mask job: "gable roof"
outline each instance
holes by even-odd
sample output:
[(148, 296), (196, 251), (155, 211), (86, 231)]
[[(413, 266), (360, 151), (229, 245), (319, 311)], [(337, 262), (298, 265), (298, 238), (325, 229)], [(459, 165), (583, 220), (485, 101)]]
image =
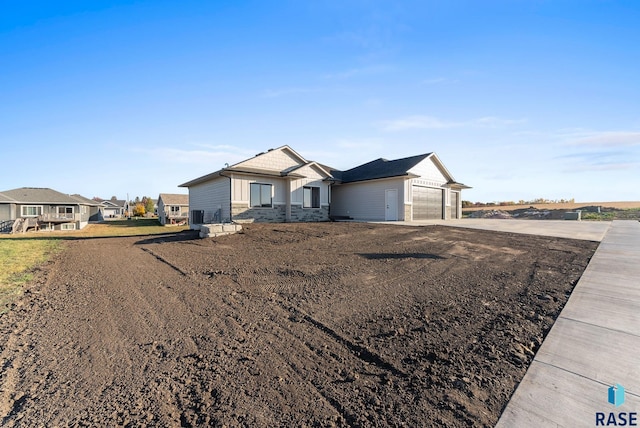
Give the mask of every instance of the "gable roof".
[(164, 205), (178, 205), (189, 206), (189, 195), (185, 194), (174, 194), (160, 193), (158, 200), (162, 199)]
[(345, 171), (331, 171), (336, 178), (345, 183), (395, 177), (406, 176), (410, 175), (409, 170), (414, 167), (423, 160), (433, 155), (433, 153), (419, 155), (395, 160), (389, 160), (381, 158)]
[(68, 195), (49, 188), (40, 188), (22, 187), (22, 188), (7, 190), (0, 193), (4, 198), (0, 197), (0, 202), (5, 202), (27, 204), (41, 204), (64, 205), (98, 205), (97, 202), (83, 197), (79, 195)]
[(96, 206), (100, 205), (100, 202), (90, 199), (78, 194), (73, 194), (69, 196), (76, 200), (81, 204), (86, 205)]
[[(381, 158), (344, 171), (337, 170), (317, 162), (306, 160), (287, 145), (260, 153), (251, 158), (179, 185), (178, 187), (187, 187), (206, 182), (219, 177), (229, 177), (224, 172), (232, 172), (277, 177), (304, 178), (298, 171), (304, 167), (309, 166), (326, 175), (325, 181), (332, 181), (340, 183), (348, 183), (378, 179), (398, 177), (418, 177), (410, 170), (426, 159), (430, 159), (441, 172), (450, 186), (461, 189), (470, 187), (456, 181), (434, 152), (393, 160), (389, 160)], [(276, 166), (269, 168), (265, 163), (265, 158), (260, 162), (254, 162), (262, 156), (270, 156), (275, 151), (283, 151), (296, 163), (288, 166), (284, 169), (280, 169)]]
[[(179, 185), (178, 187), (187, 187), (206, 182), (224, 175), (224, 172), (233, 172), (265, 176), (280, 177), (304, 178), (304, 176), (295, 172), (306, 166), (311, 166), (330, 177), (331, 173), (325, 166), (313, 161), (308, 161), (290, 147), (285, 145), (280, 147), (256, 154), (254, 157), (247, 159), (209, 174), (202, 176)], [(295, 163), (283, 169), (276, 167), (272, 168), (264, 167), (258, 163), (254, 162), (256, 159), (273, 155), (277, 151), (286, 153)]]
[(109, 206), (113, 207), (122, 208), (125, 206), (126, 200), (103, 200), (99, 203), (105, 207)]

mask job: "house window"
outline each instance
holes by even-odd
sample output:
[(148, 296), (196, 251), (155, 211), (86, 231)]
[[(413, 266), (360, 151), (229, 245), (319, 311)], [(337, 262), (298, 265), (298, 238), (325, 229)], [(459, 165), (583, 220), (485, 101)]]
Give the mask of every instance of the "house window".
[(320, 208), (320, 187), (303, 187), (303, 208)]
[(250, 186), (250, 207), (272, 207), (272, 194), (273, 185), (269, 184), (251, 183)]
[(180, 206), (172, 206), (171, 205), (170, 210), (171, 215), (175, 216), (179, 216), (180, 214)]
[(61, 224), (61, 230), (76, 230), (76, 224), (74, 223), (65, 223)]
[(72, 218), (73, 217), (74, 209), (72, 206), (59, 206), (55, 208), (59, 217), (68, 217)]
[(43, 206), (30, 206), (26, 205), (21, 207), (21, 216), (24, 217), (36, 217), (42, 215)]

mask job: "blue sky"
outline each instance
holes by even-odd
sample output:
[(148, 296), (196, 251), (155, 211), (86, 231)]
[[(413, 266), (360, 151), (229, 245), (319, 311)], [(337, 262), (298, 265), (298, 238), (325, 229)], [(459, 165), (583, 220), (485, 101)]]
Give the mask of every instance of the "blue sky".
[(464, 200), (485, 201), (574, 198), (578, 201), (640, 200), (640, 3), (636, 1), (549, 0), (329, 1), (28, 1), (0, 0), (0, 191), (29, 185), (106, 198), (187, 192), (176, 185), (286, 143), (307, 158), (343, 170), (380, 157), (392, 159), (435, 151), (457, 180), (474, 187), (462, 195)]

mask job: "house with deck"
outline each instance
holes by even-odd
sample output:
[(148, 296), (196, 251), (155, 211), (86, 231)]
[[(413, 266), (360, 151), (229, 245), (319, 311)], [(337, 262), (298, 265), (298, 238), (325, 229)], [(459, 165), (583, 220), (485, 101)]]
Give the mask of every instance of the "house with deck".
[(24, 187), (0, 192), (0, 231), (6, 233), (23, 232), (31, 228), (41, 230), (71, 230), (82, 229), (99, 214), (99, 203), (79, 195), (68, 195), (49, 188), (40, 188)]
[(200, 224), (227, 222), (274, 222), (327, 221), (333, 219), (347, 219), (379, 221), (451, 219), (461, 218), (461, 191), (470, 187), (456, 181), (434, 152), (395, 160), (378, 159), (344, 171), (338, 170), (305, 158), (287, 145), (258, 154), (254, 157), (184, 183), (179, 186), (189, 188), (190, 224), (196, 228)]
[(189, 194), (175, 194), (161, 193), (157, 200), (157, 212), (159, 221), (162, 225), (171, 224), (178, 224), (189, 220)]

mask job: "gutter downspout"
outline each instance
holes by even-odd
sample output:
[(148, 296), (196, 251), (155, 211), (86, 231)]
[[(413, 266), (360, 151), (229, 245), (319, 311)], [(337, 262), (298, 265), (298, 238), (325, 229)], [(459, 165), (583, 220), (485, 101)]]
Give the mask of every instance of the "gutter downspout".
[[(232, 210), (232, 177), (223, 174), (223, 171), (220, 171), (219, 175), (223, 177), (229, 178), (229, 197), (230, 195), (229, 202), (229, 210), (230, 208), (229, 215), (229, 219), (230, 223), (233, 223)], [(220, 221), (223, 222), (223, 220), (221, 217)], [(222, 218), (222, 214), (221, 212), (221, 216)]]

